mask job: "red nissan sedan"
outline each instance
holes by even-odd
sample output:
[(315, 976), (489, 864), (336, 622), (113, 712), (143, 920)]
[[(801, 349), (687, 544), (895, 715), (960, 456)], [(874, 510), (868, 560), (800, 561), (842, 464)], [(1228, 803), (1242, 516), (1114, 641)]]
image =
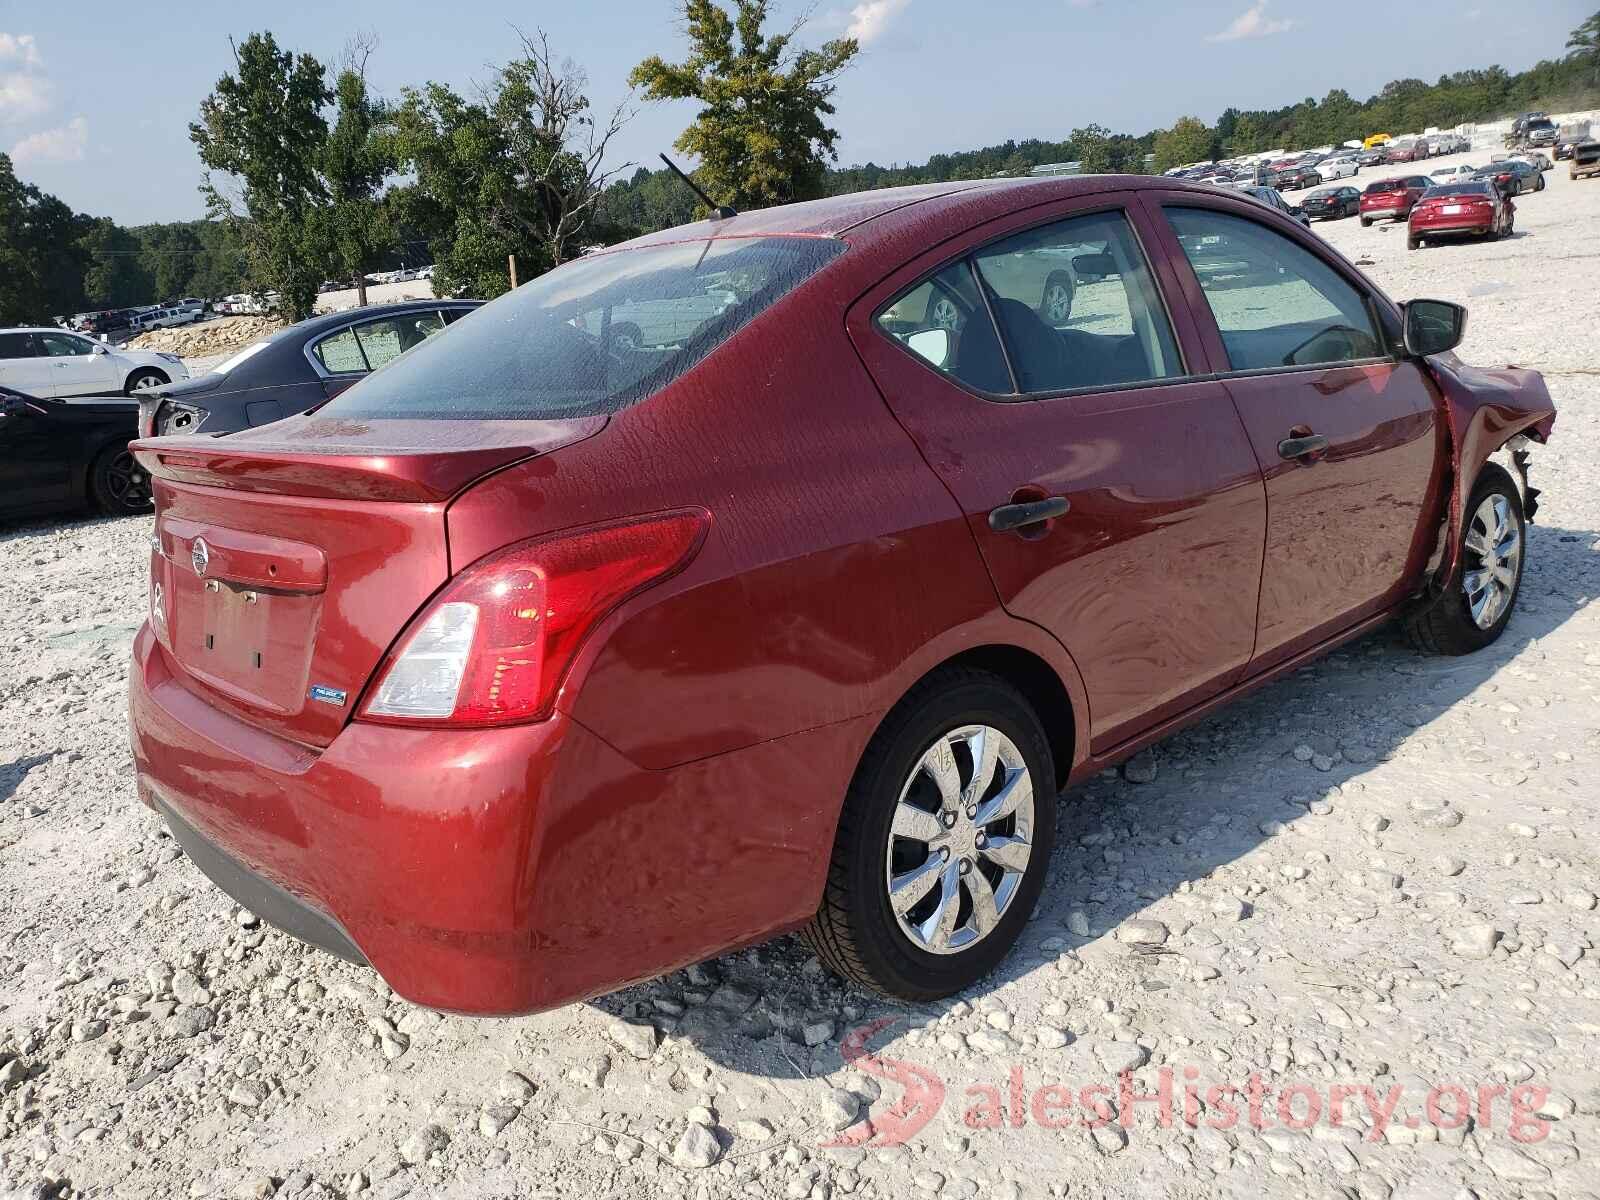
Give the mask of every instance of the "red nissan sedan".
[[(1465, 311), (1437, 300), (1397, 306), (1313, 234), (1250, 199), (1167, 179), (1095, 176), (890, 189), (728, 217), (667, 231), (562, 266), (462, 319), (310, 414), (222, 438), (174, 437), (135, 443), (156, 484), (148, 618), (136, 638), (129, 705), (138, 788), (203, 872), (267, 921), (377, 971), (408, 1001), (474, 1014), (524, 1014), (600, 993), (797, 929), (828, 966), (865, 987), (925, 1000), (967, 988), (999, 964), (1030, 916), (1052, 857), (1058, 794), (1228, 701), (1395, 617), (1431, 650), (1462, 654), (1493, 642), (1513, 614), (1525, 556), (1527, 442), (1546, 439), (1556, 416), (1537, 372), (1471, 369), (1454, 357)], [(1518, 480), (1487, 458), (1513, 438)]]
[(1512, 235), (1516, 208), (1511, 200), (1488, 181), (1469, 180), (1461, 182), (1435, 186), (1427, 190), (1412, 209), (1408, 222), (1408, 249), (1416, 250), (1431, 240), (1437, 241), (1460, 236), (1474, 236), (1495, 239)]

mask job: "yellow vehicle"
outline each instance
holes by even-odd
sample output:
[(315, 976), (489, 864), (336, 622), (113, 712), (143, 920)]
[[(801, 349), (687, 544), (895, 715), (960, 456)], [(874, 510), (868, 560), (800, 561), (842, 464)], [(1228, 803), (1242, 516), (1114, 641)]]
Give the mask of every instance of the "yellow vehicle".
[(1364, 149), (1372, 149), (1379, 146), (1387, 145), (1393, 140), (1391, 135), (1384, 133), (1379, 133), (1366, 138), (1363, 143)]

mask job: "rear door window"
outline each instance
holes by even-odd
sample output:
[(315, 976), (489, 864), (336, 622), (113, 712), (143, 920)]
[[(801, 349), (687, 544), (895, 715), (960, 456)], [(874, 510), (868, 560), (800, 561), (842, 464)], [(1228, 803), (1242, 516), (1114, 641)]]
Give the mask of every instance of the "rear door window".
[(1296, 368), (1381, 358), (1385, 355), (1364, 295), (1331, 266), (1284, 235), (1239, 216), (1208, 209), (1172, 207), (1165, 210), (1216, 321), (1232, 369), (1238, 371)]
[(969, 261), (964, 259), (945, 267), (900, 296), (876, 316), (879, 328), (932, 368), (977, 391), (1004, 395), (1013, 392), (1012, 380), (1001, 345)]
[(31, 335), (23, 333), (0, 333), (0, 360), (21, 359), (35, 357), (37, 352), (32, 343)]
[(354, 328), (348, 328), (324, 338), (317, 344), (314, 352), (328, 372), (335, 374), (362, 373), (369, 369)]
[(846, 249), (838, 240), (806, 237), (723, 238), (625, 249), (578, 259), (543, 275), (423, 341), (319, 410), (325, 416), (356, 418), (525, 419), (568, 417), (614, 412), (667, 386)]
[(1038, 393), (1132, 384), (1183, 374), (1171, 329), (1140, 250), (1125, 217), (1119, 212), (1083, 216), (1026, 232), (987, 247), (973, 255), (979, 275), (988, 288), (998, 324), (1022, 393)]

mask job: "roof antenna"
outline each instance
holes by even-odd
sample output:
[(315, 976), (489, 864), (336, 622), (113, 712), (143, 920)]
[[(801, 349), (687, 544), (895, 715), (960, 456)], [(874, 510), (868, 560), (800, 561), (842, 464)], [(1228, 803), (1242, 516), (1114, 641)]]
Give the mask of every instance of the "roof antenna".
[(737, 210), (730, 206), (716, 204), (709, 197), (688, 175), (663, 153), (660, 157), (667, 167), (683, 181), (712, 212), (712, 219), (728, 219), (738, 216)]

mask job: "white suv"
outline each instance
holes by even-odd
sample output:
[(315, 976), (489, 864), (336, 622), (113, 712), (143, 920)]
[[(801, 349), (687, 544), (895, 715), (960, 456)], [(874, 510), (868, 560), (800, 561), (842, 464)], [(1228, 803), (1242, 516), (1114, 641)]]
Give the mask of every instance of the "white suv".
[(190, 373), (179, 357), (169, 353), (121, 349), (60, 328), (37, 327), (0, 329), (0, 384), (37, 397), (55, 398), (122, 393), (127, 394), (189, 378)]

